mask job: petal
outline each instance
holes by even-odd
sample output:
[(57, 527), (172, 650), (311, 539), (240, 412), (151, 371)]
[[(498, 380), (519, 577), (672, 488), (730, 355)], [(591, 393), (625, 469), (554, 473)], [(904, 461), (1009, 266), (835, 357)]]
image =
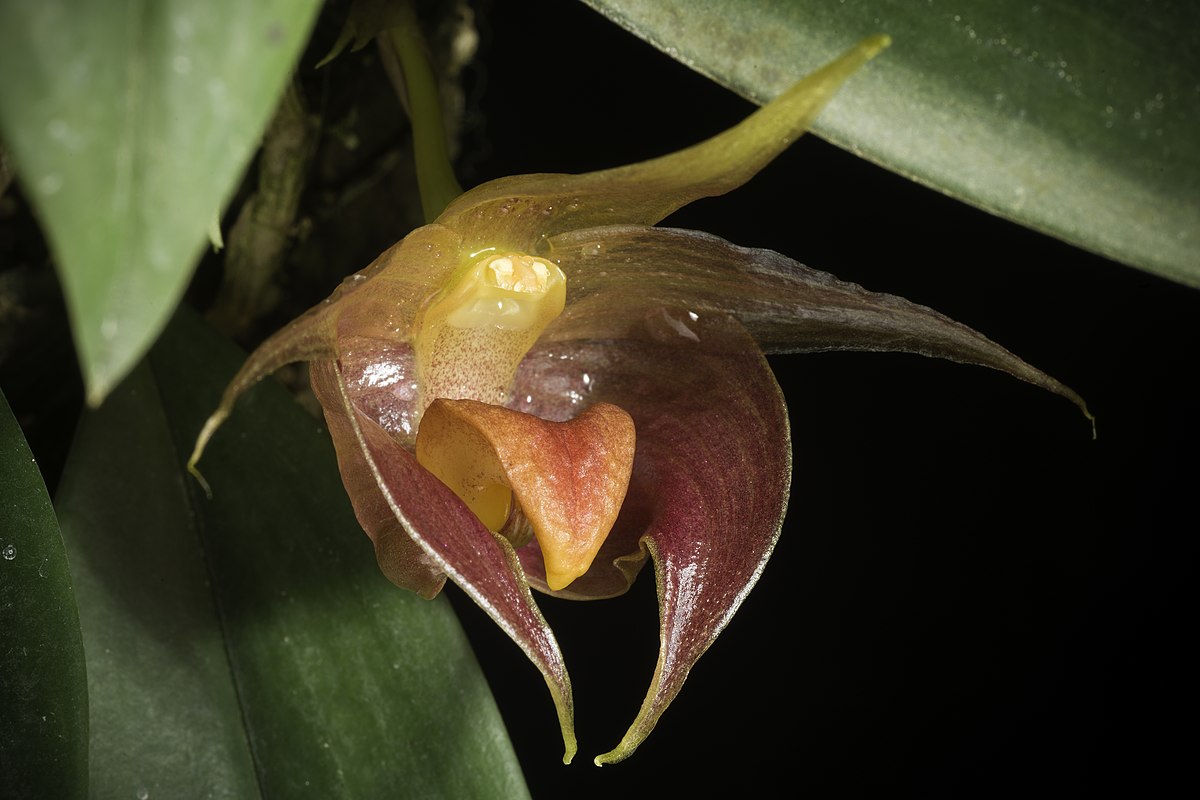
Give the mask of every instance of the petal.
[[(343, 335), (337, 341), (337, 360), (350, 397), (359, 409), (387, 431), (399, 442), (410, 450), (414, 447), (420, 418), (419, 394), (415, 359), (412, 347), (407, 342)], [(331, 402), (341, 406), (340, 394), (330, 394)], [(322, 398), (323, 407), (328, 408), (329, 404)]]
[(581, 175), (539, 174), (507, 177), (487, 182), (454, 200), (437, 220), (463, 233), (465, 247), (471, 251), (491, 246), (533, 252), (543, 238), (577, 228), (626, 223), (654, 224), (678, 208), (700, 198), (723, 194), (745, 183), (805, 131), (847, 78), (890, 43), (885, 35), (864, 40), (837, 59), (807, 77), (735, 127), (693, 147), (646, 162)]
[(639, 476), (637, 457), (626, 498), (617, 521), (597, 553), (588, 571), (563, 589), (550, 590), (546, 574), (545, 560), (536, 538), (518, 550), (518, 556), (529, 584), (540, 591), (560, 598), (574, 600), (598, 600), (619, 596), (628, 590), (646, 562), (649, 554), (641, 548), (640, 539), (649, 524), (649, 499), (654, 496), (654, 486)]
[[(624, 543), (627, 561), (601, 563), (600, 557), (590, 572), (558, 596), (580, 597), (591, 587), (600, 594), (621, 592), (646, 554), (654, 559), (660, 607), (660, 654), (654, 677), (639, 715), (617, 748), (596, 760), (605, 764), (625, 758), (643, 741), (684, 683), (690, 669), (726, 625), (758, 577), (777, 540), (789, 492), (791, 459), (787, 416), (781, 392), (760, 350), (737, 320), (721, 314), (695, 315), (686, 309), (658, 308), (643, 315), (641, 326), (616, 340), (540, 344), (527, 358), (517, 376), (518, 407), (551, 418), (570, 418), (582, 405), (604, 401), (620, 405), (633, 417), (639, 437), (627, 503), (610, 538)], [(639, 535), (641, 550), (630, 552)]]
[(327, 302), (339, 305), (338, 334), (377, 338), (389, 341), (406, 341), (410, 336), (414, 320), (432, 294), (445, 285), (452, 274), (460, 267), (461, 239), (458, 233), (443, 226), (433, 224), (423, 226), (409, 233), (402, 241), (385, 251), (368, 267), (349, 277)]
[(335, 358), (339, 353), (338, 336), (354, 336), (394, 344), (406, 344), (410, 338), (413, 321), (425, 302), (447, 279), (458, 266), (461, 240), (452, 230), (438, 225), (426, 225), (414, 231), (380, 255), (371, 265), (345, 279), (329, 298), (311, 309), (270, 337), (252, 353), (225, 390), (217, 410), (210, 416), (198, 437), (188, 467), (193, 471), (208, 441), (231, 412), (238, 397), (259, 380), (287, 363)]
[(547, 328), (542, 338), (553, 341), (619, 338), (642, 325), (645, 313), (657, 305), (677, 306), (702, 315), (718, 312), (735, 314), (767, 352), (807, 352), (837, 350), (902, 351), (994, 368), (1066, 398), (1077, 405), (1090, 420), (1084, 401), (1071, 389), (1022, 360), (983, 335), (931, 309), (896, 296), (871, 292), (804, 265), (770, 250), (741, 248), (715, 236), (692, 231), (638, 226), (613, 226), (565, 233), (550, 240), (551, 256), (567, 276), (569, 291), (567, 311)]
[(335, 447), (340, 474), (358, 521), (374, 544), (381, 571), (396, 585), (431, 599), (440, 592), (446, 577), (435, 562), (408, 534), (397, 518), (375, 480), (375, 476), (362, 450), (343, 403), (333, 361), (320, 361), (311, 365), (312, 388), (323, 409), (327, 425)]
[(428, 407), (422, 419), (416, 447), (417, 460), (456, 492), (492, 531), (502, 532), (514, 503), (539, 543), (549, 587), (560, 590), (586, 572), (615, 522), (627, 490), (635, 449), (635, 426), (627, 413), (615, 405), (597, 402), (572, 420), (556, 422), (479, 401), (437, 399)]
[[(519, 369), (513, 406), (551, 419), (568, 419), (589, 403), (607, 400), (629, 411), (638, 429), (638, 451), (626, 506), (610, 538), (614, 547), (629, 547), (643, 530), (642, 551), (624, 550), (625, 561), (602, 561), (559, 596), (602, 596), (624, 590), (647, 552), (655, 561), (660, 601), (661, 634), (659, 666), (641, 711), (619, 746), (596, 760), (606, 764), (626, 758), (644, 740), (681, 686), (689, 670), (728, 621), (756, 579), (774, 545), (786, 500), (790, 468), (786, 414), (778, 388), (755, 343), (725, 312), (735, 314), (763, 343), (785, 351), (844, 349), (907, 351), (991, 366), (1059, 394), (1087, 410), (1074, 392), (974, 331), (931, 310), (896, 297), (871, 293), (769, 251), (743, 249), (706, 234), (635, 226), (612, 226), (552, 238), (550, 256), (568, 276), (569, 304)], [(534, 585), (545, 586), (536, 569), (536, 552), (521, 552)]]
[[(417, 463), (416, 458), (351, 399), (345, 376), (328, 361), (313, 374), (326, 398), (336, 391), (340, 397), (338, 404), (354, 435), (364, 462), (373, 476), (376, 488), (396, 518), (433, 564), (461, 587), (521, 648), (544, 676), (557, 710), (565, 744), (564, 763), (569, 763), (576, 749), (571, 686), (558, 644), (533, 600), (512, 546), (502, 537), (491, 534), (445, 485)], [(367, 500), (363, 506), (374, 509), (374, 500)], [(353, 496), (358, 487), (347, 486)]]

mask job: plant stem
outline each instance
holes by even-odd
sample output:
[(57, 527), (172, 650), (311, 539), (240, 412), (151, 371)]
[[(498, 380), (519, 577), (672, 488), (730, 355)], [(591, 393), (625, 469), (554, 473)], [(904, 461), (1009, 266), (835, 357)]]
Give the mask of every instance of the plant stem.
[(395, 9), (397, 25), (384, 31), (379, 39), (385, 55), (394, 57), (393, 65), (399, 74), (389, 73), (411, 120), (416, 171), (423, 212), (427, 222), (432, 222), (453, 199), (463, 193), (451, 166), (437, 80), (430, 63), (425, 43), (411, 3), (403, 2)]

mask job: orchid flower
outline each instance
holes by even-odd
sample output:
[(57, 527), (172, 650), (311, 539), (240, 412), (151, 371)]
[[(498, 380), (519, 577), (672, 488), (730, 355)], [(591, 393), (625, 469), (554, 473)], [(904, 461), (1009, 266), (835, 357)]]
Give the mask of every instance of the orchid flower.
[(865, 40), (730, 130), (691, 148), (642, 163), (582, 175), (536, 174), (495, 179), (453, 199), (433, 222), (415, 230), (337, 288), (331, 297), (270, 338), (249, 357), (200, 435), (191, 465), (244, 389), (286, 363), (306, 359), (332, 437), (346, 489), (386, 576), (397, 585), (432, 599), (448, 578), (460, 586), (522, 649), (545, 677), (558, 712), (568, 763), (575, 752), (571, 683), (559, 648), (530, 591), (575, 599), (609, 598), (625, 592), (648, 560), (653, 561), (660, 615), (660, 654), (648, 693), (627, 734), (598, 764), (620, 761), (638, 747), (679, 692), (691, 668), (728, 623), (766, 565), (781, 529), (790, 487), (791, 453), (785, 400), (763, 353), (856, 349), (905, 351), (992, 367), (1066, 397), (1088, 412), (1077, 394), (980, 334), (928, 308), (842, 282), (772, 251), (741, 248), (705, 233), (653, 226), (692, 200), (726, 193), (748, 180), (802, 133), (844, 80), (887, 45), (886, 36)]

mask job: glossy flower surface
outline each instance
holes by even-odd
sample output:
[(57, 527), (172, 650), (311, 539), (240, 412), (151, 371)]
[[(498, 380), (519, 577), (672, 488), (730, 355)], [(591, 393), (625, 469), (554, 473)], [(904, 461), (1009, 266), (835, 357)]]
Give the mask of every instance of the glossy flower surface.
[(643, 741), (759, 577), (779, 535), (790, 488), (791, 458), (786, 404), (763, 353), (846, 349), (906, 351), (990, 366), (1084, 404), (1073, 392), (976, 332), (922, 306), (845, 283), (770, 251), (745, 249), (706, 234), (653, 226), (691, 200), (725, 193), (748, 180), (801, 133), (847, 77), (888, 43), (878, 36), (865, 41), (732, 129), (702, 144), (649, 162), (583, 175), (523, 175), (488, 182), (455, 199), (434, 222), (414, 231), (313, 309), (261, 345), (234, 380), (198, 443), (197, 454), (243, 390), (284, 363), (306, 359), (338, 454), (343, 481), (384, 573), (397, 585), (433, 598), (448, 578), (462, 587), (523, 650), (545, 677), (560, 716), (568, 762), (575, 752), (570, 681), (558, 645), (533, 600), (530, 587), (565, 598), (596, 599), (624, 593), (648, 559), (654, 563), (660, 610), (660, 656), (643, 706), (622, 741), (596, 763), (625, 759)]

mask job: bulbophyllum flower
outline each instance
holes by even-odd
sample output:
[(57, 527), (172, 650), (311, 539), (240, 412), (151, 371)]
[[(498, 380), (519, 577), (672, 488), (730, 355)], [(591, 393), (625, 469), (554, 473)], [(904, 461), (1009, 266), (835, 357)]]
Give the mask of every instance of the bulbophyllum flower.
[(647, 162), (583, 175), (535, 174), (496, 179), (459, 196), (431, 223), (414, 231), (255, 351), (237, 375), (199, 438), (192, 464), (242, 391), (286, 362), (306, 360), (333, 439), (345, 487), (385, 574), (399, 586), (431, 598), (449, 577), (519, 645), (544, 676), (558, 711), (568, 763), (576, 750), (570, 681), (558, 645), (533, 600), (531, 588), (559, 597), (591, 600), (623, 594), (649, 559), (658, 585), (661, 654), (643, 705), (622, 741), (595, 763), (617, 762), (634, 752), (678, 693), (690, 669), (725, 627), (759, 576), (779, 536), (790, 486), (791, 453), (785, 401), (763, 354), (841, 349), (905, 351), (994, 367), (1084, 405), (1075, 393), (975, 331), (923, 306), (848, 284), (771, 251), (746, 249), (704, 233), (654, 227), (667, 214), (696, 199), (725, 193), (748, 180), (801, 133), (847, 77), (888, 44), (883, 36), (859, 44), (729, 131), (688, 149)]

